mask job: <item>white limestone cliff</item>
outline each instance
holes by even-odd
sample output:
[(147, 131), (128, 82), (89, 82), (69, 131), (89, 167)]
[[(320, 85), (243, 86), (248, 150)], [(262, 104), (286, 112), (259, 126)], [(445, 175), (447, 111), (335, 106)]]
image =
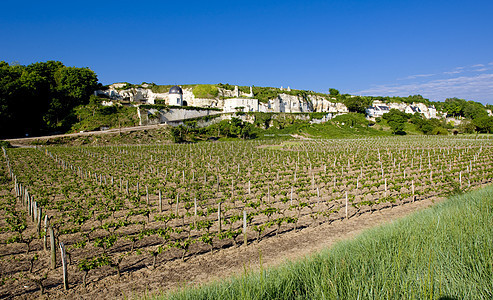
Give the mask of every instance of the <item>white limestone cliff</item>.
[[(219, 88), (218, 97), (210, 99), (208, 98), (196, 98), (193, 92), (192, 88), (183, 88), (183, 101), (187, 106), (217, 108), (222, 109), (226, 112), (235, 112), (241, 110), (245, 112), (285, 112), (289, 113), (316, 112), (347, 113), (348, 111), (345, 105), (341, 103), (335, 103), (335, 98), (328, 99), (319, 95), (314, 95), (310, 94), (306, 96), (294, 95), (283, 93), (265, 103), (261, 103), (258, 99), (253, 98), (253, 92), (251, 87), (249, 93), (241, 92), (236, 85), (235, 90), (230, 90)], [(122, 89), (127, 84), (123, 83), (117, 83), (109, 86), (107, 90), (101, 90), (96, 92), (97, 95), (103, 95), (113, 100), (122, 100), (137, 104), (156, 104), (156, 100), (162, 100), (168, 104), (168, 93), (155, 93), (145, 85), (136, 88)]]

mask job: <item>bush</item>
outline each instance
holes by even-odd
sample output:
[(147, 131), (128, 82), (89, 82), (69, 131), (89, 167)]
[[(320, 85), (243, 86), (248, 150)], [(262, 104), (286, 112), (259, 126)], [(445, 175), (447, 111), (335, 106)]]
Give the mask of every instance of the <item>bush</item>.
[(346, 96), (343, 100), (343, 102), (346, 106), (350, 112), (355, 112), (363, 114), (365, 113), (367, 107), (371, 104), (371, 100), (364, 97), (355, 96), (357, 97)]
[(444, 128), (440, 127), (436, 127), (432, 130), (431, 134), (434, 135), (448, 135), (448, 131)]
[(332, 122), (344, 123), (344, 125), (347, 125), (353, 127), (357, 125), (366, 127), (367, 125), (368, 127), (369, 122), (365, 117), (363, 114), (355, 113), (349, 113), (347, 114), (339, 115), (332, 119), (334, 121)]
[(0, 148), (12, 148), (12, 145), (9, 143), (11, 142), (0, 140)]
[(231, 85), (227, 83), (225, 84), (219, 83), (217, 86), (223, 89), (229, 90), (233, 91), (235, 86), (233, 85)]
[(387, 120), (388, 123), (391, 128), (393, 134), (399, 135), (403, 135), (407, 133), (404, 130), (404, 123), (408, 120), (410, 116), (407, 114), (396, 109), (392, 109), (389, 111), (390, 112), (383, 115), (383, 119)]
[(479, 132), (484, 133), (492, 133), (493, 131), (493, 117), (483, 116), (473, 120), (473, 124), (476, 126), (476, 130)]
[(475, 132), (476, 128), (476, 127), (471, 121), (467, 120), (463, 120), (459, 126), (458, 125), (458, 129), (460, 133), (464, 133), (471, 134)]

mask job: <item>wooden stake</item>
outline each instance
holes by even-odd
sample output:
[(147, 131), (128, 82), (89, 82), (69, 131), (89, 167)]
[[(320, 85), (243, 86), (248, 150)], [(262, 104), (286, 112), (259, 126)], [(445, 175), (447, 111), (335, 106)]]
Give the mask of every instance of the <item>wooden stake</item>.
[(68, 276), (66, 258), (66, 253), (64, 245), (61, 241), (59, 244), (60, 248), (61, 257), (63, 272), (63, 278), (64, 290), (68, 290), (69, 289), (68, 280)]
[(40, 206), (37, 211), (37, 229), (38, 237), (41, 233), (41, 229), (42, 217), (42, 209)]
[(385, 193), (384, 191), (384, 196), (387, 197), (387, 180), (385, 177), (384, 182), (384, 187)]
[(149, 196), (148, 191), (148, 187), (146, 184), (146, 201), (148, 207), (149, 205)]
[(247, 231), (247, 214), (245, 209), (243, 212), (243, 229), (244, 241), (244, 245), (246, 246), (248, 242)]
[(348, 218), (348, 194), (346, 190), (345, 195), (345, 216), (347, 220)]
[(197, 201), (195, 197), (194, 199), (194, 217), (198, 216), (197, 215)]
[(51, 269), (55, 269), (56, 267), (56, 248), (54, 232), (53, 228), (50, 226), (48, 230), (50, 237), (50, 242), (51, 260)]
[(177, 194), (176, 202), (175, 215), (178, 216), (178, 212), (179, 200), (179, 194)]
[(293, 187), (291, 187), (290, 203), (291, 207), (293, 204)]
[(218, 231), (220, 234), (222, 230), (221, 223), (221, 202), (219, 202), (218, 205)]
[(414, 184), (414, 180), (412, 180), (412, 200), (414, 203), (415, 199), (415, 191)]
[(44, 222), (44, 231), (45, 235), (44, 236), (44, 241), (43, 246), (45, 253), (47, 250), (47, 243), (48, 227), (48, 215), (45, 215)]

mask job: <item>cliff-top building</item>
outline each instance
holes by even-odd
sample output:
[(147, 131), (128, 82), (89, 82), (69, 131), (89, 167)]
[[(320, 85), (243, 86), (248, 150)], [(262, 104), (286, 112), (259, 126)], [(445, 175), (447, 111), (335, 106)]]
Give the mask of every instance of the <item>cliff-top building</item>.
[(168, 98), (170, 107), (171, 106), (183, 106), (183, 90), (178, 86), (174, 86), (170, 88)]

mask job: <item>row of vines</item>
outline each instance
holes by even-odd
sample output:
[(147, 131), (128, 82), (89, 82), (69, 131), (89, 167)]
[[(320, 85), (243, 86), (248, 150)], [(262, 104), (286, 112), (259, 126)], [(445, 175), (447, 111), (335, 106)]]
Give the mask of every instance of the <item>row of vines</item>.
[[(3, 149), (1, 166), (5, 179), (0, 185), (0, 241), (2, 245), (0, 252), (0, 297), (4, 297), (2, 287), (10, 286), (8, 291), (16, 296), (34, 292), (73, 286), (86, 286), (99, 278), (121, 274), (147, 266), (151, 268), (178, 259), (184, 260), (228, 247), (244, 246), (291, 231), (333, 222), (435, 196), (442, 196), (490, 183), (493, 177), (493, 157), (492, 140), (488, 138), (433, 137), (419, 136), (293, 142), (257, 141), (226, 142), (173, 145), (50, 147)], [(35, 287), (27, 289), (18, 284), (24, 281), (35, 282)]]

